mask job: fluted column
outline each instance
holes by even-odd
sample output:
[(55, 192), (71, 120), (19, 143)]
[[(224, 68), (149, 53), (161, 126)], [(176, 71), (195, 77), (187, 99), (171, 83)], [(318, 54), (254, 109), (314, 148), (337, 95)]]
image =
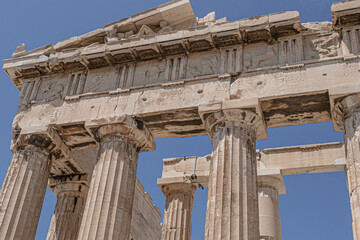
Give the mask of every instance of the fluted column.
[(352, 214), (353, 226), (353, 232), (354, 240), (360, 240), (360, 94), (356, 94), (346, 97), (341, 101), (336, 104), (333, 111), (333, 116), (335, 123), (343, 127), (344, 133), (345, 142), (346, 150), (346, 167), (347, 181), (350, 198), (350, 202)]
[(279, 198), (279, 194), (285, 194), (285, 186), (281, 175), (262, 175), (258, 174), (258, 192), (259, 210), (260, 240), (282, 240), (281, 226), (280, 211)]
[(190, 240), (191, 238), (192, 228), (191, 219), (196, 188), (191, 182), (185, 182), (181, 183), (175, 183), (167, 184), (162, 186), (162, 190), (166, 198), (166, 202), (165, 211), (162, 228), (162, 240)]
[(93, 172), (92, 178), (78, 239), (80, 240), (103, 239), (110, 239), (114, 240), (118, 239), (125, 240), (129, 239), (134, 195), (136, 179), (138, 152), (144, 149), (150, 145), (149, 149), (154, 149), (154, 142), (150, 134), (142, 123), (131, 119), (127, 119), (126, 123), (107, 125), (98, 128), (96, 134), (99, 138), (100, 144), (97, 163)]
[(76, 240), (78, 236), (81, 220), (83, 215), (88, 188), (87, 182), (83, 180), (83, 175), (73, 175), (69, 176), (60, 176), (53, 178), (49, 179), (49, 186), (55, 194), (57, 198), (57, 202), (48, 233), (46, 240)]
[(14, 154), (0, 193), (0, 239), (13, 240), (11, 239), (31, 240), (35, 238), (36, 231), (46, 190), (51, 161), (48, 153), (40, 147), (32, 145), (28, 145), (21, 147), (14, 148)]
[(205, 236), (205, 240), (228, 240), (232, 239), (247, 240), (259, 240), (259, 223), (258, 204), (257, 181), (257, 174), (256, 151), (255, 147), (256, 141), (256, 131), (262, 129), (263, 121), (257, 114), (249, 110), (230, 109), (212, 113), (205, 118), (205, 125), (213, 143), (212, 159), (210, 169), (208, 200), (206, 217)]

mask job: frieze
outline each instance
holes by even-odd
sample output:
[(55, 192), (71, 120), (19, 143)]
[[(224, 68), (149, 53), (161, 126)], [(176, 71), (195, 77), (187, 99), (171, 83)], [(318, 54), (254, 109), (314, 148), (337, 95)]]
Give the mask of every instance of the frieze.
[(241, 72), (242, 71), (243, 63), (243, 45), (238, 45), (240, 46), (230, 47), (220, 49), (220, 73), (223, 74), (227, 74), (225, 73), (232, 74), (237, 74)]
[(271, 45), (264, 43), (256, 43), (258, 44), (254, 44), (245, 46), (244, 51), (244, 70), (263, 67), (265, 66), (278, 65), (279, 63), (278, 58), (277, 60), (278, 52), (278, 48), (277, 44)]
[(354, 27), (344, 28), (342, 32), (342, 50), (344, 55), (351, 54), (356, 54), (356, 55), (360, 54), (360, 26), (356, 26)]
[(50, 80), (52, 79), (48, 79), (46, 80), (42, 80), (42, 81), (37, 98), (35, 99), (38, 101), (53, 101), (58, 99), (62, 99), (65, 87), (63, 82), (56, 81)]
[(217, 74), (219, 69), (218, 62), (219, 56), (217, 55), (212, 55), (202, 54), (192, 58), (190, 58), (187, 70), (187, 77), (189, 78), (193, 78), (201, 76), (208, 75)]

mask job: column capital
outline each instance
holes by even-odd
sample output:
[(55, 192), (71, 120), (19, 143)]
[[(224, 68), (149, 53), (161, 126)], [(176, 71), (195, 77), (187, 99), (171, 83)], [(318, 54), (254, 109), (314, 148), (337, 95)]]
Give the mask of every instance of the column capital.
[(99, 142), (106, 138), (113, 136), (127, 138), (134, 142), (139, 152), (153, 151), (156, 145), (152, 135), (145, 125), (144, 122), (139, 119), (134, 118), (130, 116), (124, 115), (126, 116), (116, 117), (110, 122), (106, 120), (102, 121), (103, 120), (90, 121), (86, 122), (85, 127), (94, 135), (95, 139)]
[(17, 149), (21, 149), (27, 146), (34, 146), (41, 150), (50, 157), (54, 157), (55, 159), (59, 159), (63, 158), (68, 157), (70, 153), (70, 149), (66, 146), (59, 136), (50, 125), (46, 126), (41, 126), (37, 127), (25, 128), (21, 129), (21, 131), (11, 143), (11, 150), (13, 151)]
[(86, 195), (89, 187), (89, 184), (87, 180), (87, 174), (72, 174), (70, 175), (66, 175), (56, 176), (49, 178), (48, 182), (48, 186), (54, 193), (57, 196), (62, 193), (68, 193), (72, 192), (81, 195)]
[(334, 126), (335, 131), (344, 131), (344, 121), (347, 117), (351, 116), (354, 112), (359, 110), (360, 108), (360, 93), (350, 95), (337, 99), (338, 100), (334, 105), (333, 109), (332, 110), (332, 118)]
[(191, 181), (189, 178), (185, 177), (183, 178), (178, 177), (174, 178), (168, 178), (170, 179), (162, 178), (158, 179), (157, 183), (159, 187), (163, 193), (165, 197), (167, 197), (171, 194), (182, 193), (187, 193), (192, 195), (193, 196), (194, 195), (196, 191), (196, 187)]
[(259, 188), (272, 188), (278, 191), (279, 194), (286, 194), (286, 190), (282, 175), (281, 174), (281, 170), (279, 169), (258, 169), (257, 173), (258, 187)]
[(257, 140), (266, 139), (267, 137), (267, 129), (259, 101), (256, 97), (255, 99), (229, 100), (211, 104), (203, 105), (199, 105), (199, 113), (204, 124), (207, 132), (211, 139), (216, 127), (226, 122), (233, 122), (247, 126), (251, 128), (255, 132)]

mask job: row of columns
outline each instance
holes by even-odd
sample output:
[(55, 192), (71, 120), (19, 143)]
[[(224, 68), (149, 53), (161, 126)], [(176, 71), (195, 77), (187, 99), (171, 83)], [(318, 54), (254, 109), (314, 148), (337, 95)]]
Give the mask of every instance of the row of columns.
[[(187, 178), (179, 179), (175, 178), (173, 181), (170, 177), (170, 180), (162, 181), (167, 179), (158, 179), (158, 184), (166, 198), (166, 202), (164, 214), (164, 218), (162, 228), (162, 240), (190, 240), (192, 229), (191, 219), (194, 201), (194, 195), (197, 187)], [(280, 213), (279, 198), (279, 194), (285, 194), (285, 186), (279, 169), (277, 173), (263, 173), (259, 172), (258, 179), (258, 188), (257, 192), (259, 201), (258, 209), (259, 207), (259, 240), (282, 240), (281, 231)]]
[[(257, 137), (265, 125), (261, 116), (251, 109), (237, 108), (224, 108), (202, 116), (207, 131), (212, 141), (212, 158), (210, 170), (209, 188), (205, 232), (205, 240), (234, 239), (251, 240), (265, 239), (269, 236), (259, 236), (259, 198), (261, 206), (276, 205), (277, 189), (267, 184), (258, 186), (255, 145)], [(82, 219), (77, 239), (129, 239), (131, 217), (136, 177), (137, 161), (139, 151), (154, 150), (154, 141), (143, 123), (131, 118), (125, 118), (119, 123), (94, 127), (94, 132), (100, 144), (99, 152), (88, 193), (85, 185), (80, 183), (72, 184), (60, 184), (56, 193), (59, 199), (58, 206), (59, 212), (54, 214), (48, 239), (71, 239), (55, 230), (69, 225), (66, 214), (72, 211), (77, 213), (75, 219)], [(28, 142), (23, 141), (14, 148), (14, 155), (2, 188), (0, 194), (0, 239), (34, 239), (46, 188), (52, 161), (56, 158), (46, 139), (34, 135), (35, 139), (29, 138)], [(347, 174), (353, 218), (354, 240), (360, 240), (360, 234), (360, 104), (359, 95), (355, 94), (344, 98), (335, 105), (333, 113), (344, 127), (347, 164)], [(164, 220), (163, 239), (189, 239), (192, 231), (182, 231), (183, 227), (191, 225), (192, 200), (195, 190), (187, 185), (173, 185), (166, 190), (167, 200), (166, 206), (168, 210)], [(79, 209), (84, 205), (86, 197), (85, 211), (82, 217)], [(271, 218), (278, 221), (279, 217), (275, 212)], [(281, 234), (276, 230), (272, 234), (281, 238)], [(271, 203), (267, 200), (262, 198), (271, 199)], [(262, 192), (259, 196), (258, 189)]]
[[(137, 159), (139, 151), (153, 150), (155, 146), (152, 136), (140, 121), (130, 118), (124, 118), (120, 123), (96, 127), (95, 134), (100, 144), (97, 162), (92, 177), (90, 189), (79, 176), (72, 179), (50, 179), (55, 182), (54, 191), (58, 200), (51, 223), (47, 239), (116, 239), (127, 240), (130, 236), (130, 227), (136, 180)], [(0, 239), (13, 240), (31, 240), (35, 238), (37, 226), (48, 181), (51, 164), (56, 157), (50, 140), (33, 134), (28, 141), (23, 141), (13, 148), (14, 153), (13, 158), (0, 193)]]

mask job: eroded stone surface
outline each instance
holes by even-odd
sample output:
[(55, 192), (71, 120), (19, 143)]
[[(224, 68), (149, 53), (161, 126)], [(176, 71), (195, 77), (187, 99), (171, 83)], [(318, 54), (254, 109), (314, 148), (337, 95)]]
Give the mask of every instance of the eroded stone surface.
[(161, 214), (160, 210), (155, 206), (149, 194), (145, 192), (143, 187), (139, 180), (137, 180), (136, 185), (134, 197), (133, 209), (131, 223), (131, 228), (130, 233), (134, 240), (143, 239), (148, 239), (161, 240), (161, 226), (160, 222)]
[[(346, 167), (352, 204), (355, 239), (359, 237), (359, 210), (356, 174), (358, 153), (357, 146), (358, 105), (352, 103), (358, 101), (360, 69), (360, 8), (359, 1), (336, 2), (332, 7), (333, 22), (301, 23), (299, 12), (282, 12), (229, 22), (225, 18), (217, 19), (214, 11), (201, 18), (195, 17), (188, 0), (175, 0), (149, 10), (115, 22), (85, 34), (28, 51), (23, 43), (19, 45), (10, 59), (4, 61), (4, 69), (20, 92), (19, 110), (14, 120), (12, 149), (15, 150), (14, 160), (28, 144), (42, 148), (53, 162), (51, 169), (42, 176), (71, 176), (88, 173), (86, 181), (92, 180), (87, 208), (80, 233), (81, 238), (111, 238), (120, 233), (128, 239), (135, 184), (137, 152), (155, 150), (154, 138), (199, 136), (209, 134), (214, 144), (210, 171), (206, 169), (210, 162), (208, 158), (199, 159), (199, 184), (209, 183), (209, 209), (207, 219), (207, 239), (218, 239), (232, 237), (247, 239), (258, 239), (256, 205), (256, 180), (255, 139), (267, 138), (267, 128), (333, 120), (335, 131), (345, 131), (347, 155)], [(342, 171), (345, 163), (332, 156), (342, 156), (342, 147), (330, 147), (325, 151), (331, 158), (320, 158), (318, 162), (302, 163), (285, 159), (289, 156), (307, 157), (304, 151), (293, 148), (281, 149), (260, 153), (259, 169), (279, 168), (283, 174), (295, 174), (310, 171)], [(16, 165), (11, 166), (3, 187), (0, 204), (6, 213), (13, 213), (7, 197), (16, 197), (18, 186), (11, 176), (20, 175), (24, 180), (35, 181), (30, 176), (21, 174), (28, 166)], [(188, 179), (189, 166), (184, 164), (185, 172), (180, 176), (178, 169), (166, 168), (173, 179), (164, 178), (168, 183), (176, 178)], [(21, 230), (12, 231), (19, 226), (3, 220), (0, 234), (23, 234)], [(10, 218), (27, 219), (17, 214), (29, 216), (25, 207), (17, 207)], [(37, 220), (43, 192), (35, 195), (37, 207), (32, 213)], [(99, 159), (84, 161), (81, 157), (96, 155), (97, 150), (101, 152)], [(113, 208), (114, 196), (119, 197), (120, 210)], [(246, 201), (241, 212), (236, 206), (241, 199)], [(244, 232), (236, 233), (232, 230), (242, 224)], [(238, 161), (239, 157), (246, 166), (241, 171)], [(35, 222), (27, 228), (33, 235)], [(234, 175), (234, 168), (238, 169), (242, 178)], [(229, 214), (229, 206), (234, 206), (234, 215)], [(152, 219), (157, 219), (156, 210), (152, 211)], [(90, 170), (96, 161), (94, 175)], [(245, 220), (239, 223), (240, 212)], [(234, 142), (237, 147), (228, 149)], [(236, 186), (228, 184), (229, 178)], [(44, 181), (39, 181), (42, 190)], [(120, 148), (125, 154), (118, 154)], [(221, 175), (218, 169), (225, 169)], [(152, 239), (159, 237), (154, 233)], [(317, 168), (309, 170), (309, 166)]]
[(55, 194), (57, 198), (57, 202), (54, 213), (52, 218), (46, 240), (76, 240), (78, 236), (80, 225), (84, 210), (87, 195), (88, 191), (88, 184), (81, 175), (76, 175), (78, 176), (51, 178), (49, 184)]
[(353, 231), (354, 239), (359, 239), (360, 237), (360, 167), (359, 155), (360, 153), (360, 98), (358, 94), (354, 94), (345, 98), (341, 101), (336, 104), (334, 110), (334, 114), (338, 115), (335, 119), (341, 120), (337, 124), (343, 126), (344, 130), (344, 135), (346, 151), (346, 165), (347, 181), (350, 198), (350, 202), (352, 214), (353, 224)]
[(130, 138), (121, 136), (128, 128), (125, 126), (110, 126), (106, 125), (98, 129), (99, 138), (101, 139), (101, 145), (99, 149), (99, 157), (95, 167), (92, 179), (87, 202), (86, 201), (85, 213), (82, 222), (79, 235), (79, 239), (126, 239), (130, 238), (131, 221), (134, 197), (138, 152), (144, 144), (140, 141), (136, 142)]
[(19, 149), (14, 153), (12, 161), (0, 192), (0, 239), (34, 239), (36, 232), (38, 223), (45, 194), (51, 160), (46, 152), (42, 148), (30, 145), (20, 149)]
[[(351, 24), (338, 22), (300, 23), (300, 15), (296, 12), (278, 13), (230, 22), (223, 19), (217, 21), (214, 12), (203, 18), (195, 18), (188, 0), (182, 0), (169, 3), (108, 25), (101, 29), (51, 45), (28, 51), (21, 45), (12, 59), (5, 60), (4, 68), (21, 91), (20, 110), (14, 122), (14, 129), (18, 132), (39, 125), (55, 125), (61, 139), (72, 149), (85, 148), (96, 145), (96, 141), (85, 127), (79, 129), (78, 135), (71, 138), (60, 133), (64, 127), (79, 126), (88, 120), (111, 119), (120, 114), (134, 116), (144, 121), (155, 138), (176, 136), (185, 137), (206, 134), (197, 109), (198, 105), (235, 99), (259, 98), (267, 128), (307, 123), (329, 121), (331, 105), (328, 94), (329, 89), (345, 85), (353, 89), (359, 78), (359, 33), (359, 24), (351, 20)], [(353, 19), (354, 12), (358, 11), (358, 5), (354, 1), (347, 3), (339, 3), (333, 5), (333, 16), (340, 18), (348, 17)]]
[(193, 207), (194, 200), (194, 196), (196, 188), (191, 182), (179, 182), (175, 183), (160, 185), (163, 192), (166, 198), (166, 203), (165, 208), (164, 219), (162, 225), (162, 240), (191, 240), (192, 227), (191, 218)]
[(212, 159), (210, 169), (207, 211), (206, 218), (205, 235), (205, 239), (250, 239), (254, 240), (259, 238), (259, 220), (258, 209), (257, 186), (257, 173), (255, 143), (255, 131), (245, 122), (238, 121), (230, 118), (217, 119), (218, 123), (214, 126), (210, 115), (206, 120), (206, 123), (209, 127), (213, 145)]

